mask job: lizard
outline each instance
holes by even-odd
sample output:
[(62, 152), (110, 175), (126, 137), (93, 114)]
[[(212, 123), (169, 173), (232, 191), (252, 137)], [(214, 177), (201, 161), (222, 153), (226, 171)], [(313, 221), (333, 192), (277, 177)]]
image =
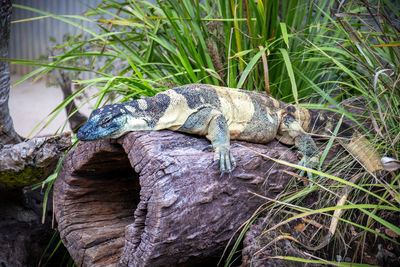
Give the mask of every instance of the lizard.
[[(315, 168), (319, 162), (318, 150), (311, 134), (330, 136), (337, 123), (335, 118), (317, 110), (309, 109), (299, 106), (292, 105), (276, 99), (264, 93), (203, 84), (189, 84), (161, 92), (152, 97), (147, 97), (123, 103), (107, 105), (93, 111), (88, 120), (78, 131), (76, 136), (79, 140), (88, 141), (103, 138), (117, 138), (131, 131), (161, 130), (165, 129), (204, 136), (212, 143), (206, 148), (214, 150), (214, 162), (218, 163), (221, 171), (221, 176), (227, 172), (231, 175), (236, 163), (230, 149), (230, 140), (241, 140), (256, 143), (267, 143), (275, 139), (286, 145), (295, 145), (303, 156), (302, 161), (306, 167)], [(340, 143), (366, 167), (369, 172), (373, 173), (383, 169), (379, 155), (359, 132), (343, 123), (338, 131), (350, 141)], [(338, 220), (332, 221), (329, 232), (320, 246), (313, 247), (304, 246), (310, 250), (317, 250), (327, 245), (335, 232)], [(344, 203), (347, 194), (339, 200)]]
[[(107, 105), (93, 111), (88, 120), (77, 132), (77, 139), (87, 141), (103, 138), (117, 138), (131, 131), (160, 130), (165, 129), (204, 136), (212, 143), (206, 148), (214, 150), (214, 161), (220, 165), (221, 175), (227, 173), (231, 174), (236, 164), (230, 149), (230, 140), (239, 140), (256, 143), (267, 143), (275, 139), (286, 145), (295, 145), (303, 156), (302, 163), (311, 168), (316, 167), (319, 161), (318, 150), (311, 134), (323, 135), (327, 136), (331, 134), (336, 123), (332, 117), (318, 111), (304, 108), (300, 106), (291, 105), (260, 92), (237, 89), (204, 84), (190, 84), (160, 92), (152, 97), (147, 97), (119, 104)], [(366, 166), (372, 172), (382, 169), (379, 156), (372, 148), (368, 150), (369, 157), (365, 157), (366, 152), (348, 145), (348, 150)], [(366, 139), (355, 130), (349, 131), (344, 124), (339, 131), (348, 134), (350, 140), (358, 139), (366, 143)]]

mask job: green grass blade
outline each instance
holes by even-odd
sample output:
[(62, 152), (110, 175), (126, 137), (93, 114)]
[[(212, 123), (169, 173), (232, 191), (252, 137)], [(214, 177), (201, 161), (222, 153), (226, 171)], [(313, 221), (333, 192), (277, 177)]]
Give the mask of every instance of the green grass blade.
[(248, 76), (250, 73), (254, 68), (256, 64), (260, 59), (267, 49), (267, 47), (265, 47), (254, 55), (244, 70), (238, 82), (236, 87), (239, 88), (241, 88), (248, 77)]
[(291, 89), (296, 105), (299, 105), (298, 98), (298, 92), (295, 77), (292, 66), (287, 50), (283, 48), (280, 48), (279, 51), (281, 52), (286, 68), (291, 84), (292, 85)]

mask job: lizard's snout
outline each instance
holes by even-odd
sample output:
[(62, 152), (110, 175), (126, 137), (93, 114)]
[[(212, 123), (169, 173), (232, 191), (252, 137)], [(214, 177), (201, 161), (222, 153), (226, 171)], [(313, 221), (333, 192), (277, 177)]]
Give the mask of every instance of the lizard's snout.
[(88, 140), (87, 136), (88, 138), (87, 124), (84, 124), (84, 125), (80, 127), (76, 135), (77, 139), (82, 140), (80, 141), (84, 141)]

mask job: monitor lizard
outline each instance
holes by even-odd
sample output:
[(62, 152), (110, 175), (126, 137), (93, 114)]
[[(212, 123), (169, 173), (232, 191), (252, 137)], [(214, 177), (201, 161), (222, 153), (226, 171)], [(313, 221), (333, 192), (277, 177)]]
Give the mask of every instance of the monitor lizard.
[[(318, 150), (310, 134), (330, 136), (337, 123), (334, 118), (316, 110), (311, 110), (277, 100), (264, 93), (202, 84), (190, 84), (160, 92), (152, 97), (148, 97), (120, 104), (107, 105), (93, 111), (89, 119), (77, 132), (77, 139), (84, 141), (94, 140), (102, 138), (117, 138), (131, 131), (158, 130), (166, 129), (205, 136), (212, 143), (208, 148), (214, 150), (214, 161), (219, 162), (221, 175), (227, 173), (231, 174), (235, 166), (235, 160), (230, 150), (230, 140), (240, 140), (257, 143), (267, 143), (275, 139), (287, 145), (295, 145), (303, 156), (304, 165), (311, 168), (316, 167), (319, 161)], [(366, 166), (369, 172), (373, 172), (382, 169), (379, 156), (370, 145), (360, 150), (360, 143), (368, 144), (367, 140), (358, 132), (343, 124), (339, 132), (344, 136), (350, 137), (348, 142), (342, 142), (343, 146)], [(357, 145), (351, 145), (351, 140), (357, 140)]]

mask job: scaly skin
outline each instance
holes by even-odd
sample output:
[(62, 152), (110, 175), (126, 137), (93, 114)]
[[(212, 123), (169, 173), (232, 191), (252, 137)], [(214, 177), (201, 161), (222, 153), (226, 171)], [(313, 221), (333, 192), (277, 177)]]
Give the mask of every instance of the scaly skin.
[(166, 129), (205, 136), (211, 143), (210, 147), (215, 150), (214, 159), (220, 163), (221, 175), (226, 172), (231, 173), (236, 164), (230, 149), (230, 140), (240, 140), (257, 143), (267, 143), (275, 138), (282, 143), (296, 146), (302, 154), (305, 165), (312, 168), (317, 166), (319, 159), (315, 143), (308, 133), (326, 134), (333, 130), (334, 124), (331, 118), (315, 111), (293, 106), (270, 97), (263, 93), (199, 84), (191, 84), (164, 91), (154, 96), (120, 104), (108, 105), (93, 111), (87, 123), (80, 128), (77, 134), (77, 138), (83, 141), (94, 140), (102, 138), (117, 138), (131, 131), (156, 130)]

